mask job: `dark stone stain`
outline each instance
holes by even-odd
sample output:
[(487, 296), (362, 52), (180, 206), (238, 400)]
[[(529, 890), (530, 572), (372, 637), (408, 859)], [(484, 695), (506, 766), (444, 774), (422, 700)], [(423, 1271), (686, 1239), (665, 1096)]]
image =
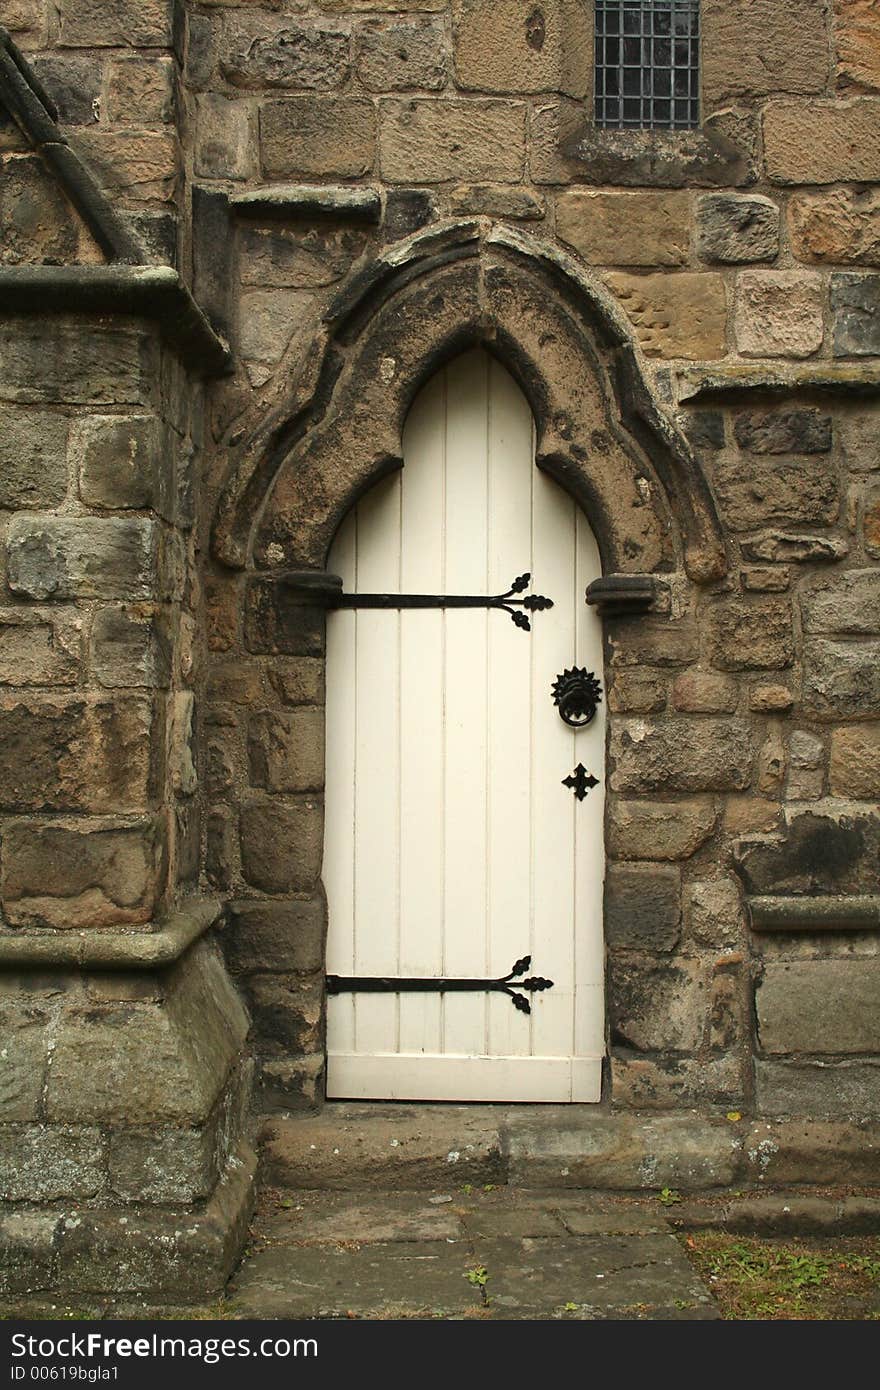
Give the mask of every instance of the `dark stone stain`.
[(543, 48), (546, 35), (545, 19), (542, 11), (536, 7), (530, 14), (526, 21), (526, 39), (528, 46), (538, 53)]

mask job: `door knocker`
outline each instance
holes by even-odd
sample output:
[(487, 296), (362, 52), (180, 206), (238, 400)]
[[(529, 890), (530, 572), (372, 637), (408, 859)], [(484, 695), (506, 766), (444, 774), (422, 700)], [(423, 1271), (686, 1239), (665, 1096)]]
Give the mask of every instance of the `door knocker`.
[(561, 719), (569, 726), (576, 729), (585, 727), (593, 721), (602, 698), (601, 684), (592, 672), (588, 672), (585, 668), (570, 668), (559, 675), (552, 687), (554, 702), (558, 708)]

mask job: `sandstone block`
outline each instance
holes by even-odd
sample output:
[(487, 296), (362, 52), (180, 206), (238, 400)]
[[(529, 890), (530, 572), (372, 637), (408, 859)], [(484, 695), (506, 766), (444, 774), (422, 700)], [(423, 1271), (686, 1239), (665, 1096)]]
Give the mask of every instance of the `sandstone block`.
[(67, 418), (47, 412), (9, 408), (0, 410), (0, 506), (9, 509), (51, 507), (61, 502), (66, 495), (68, 483), (66, 454), (68, 423)]
[(800, 358), (809, 356), (820, 348), (823, 340), (823, 293), (821, 280), (798, 271), (744, 271), (739, 278), (736, 302), (735, 330), (738, 350), (746, 356), (784, 356)]
[(36, 1120), (50, 1051), (52, 1017), (50, 1011), (36, 1003), (4, 1001), (0, 1005), (0, 1031), (3, 1067), (0, 1071), (0, 1118), (3, 1122)]
[(823, 1116), (853, 1116), (859, 1118), (880, 1113), (880, 1068), (875, 1061), (839, 1062), (825, 1061), (805, 1062), (776, 1058), (756, 1059), (755, 1074), (758, 1112), (767, 1115), (803, 1115), (812, 1119)]
[(449, 179), (518, 181), (522, 179), (525, 157), (525, 105), (517, 102), (482, 100), (424, 100), (382, 102), (379, 141), (380, 163), (382, 175), (392, 183), (408, 182), (431, 183)]
[(239, 350), (247, 362), (261, 364), (269, 370), (278, 363), (295, 337), (312, 332), (314, 299), (309, 293), (295, 290), (272, 289), (251, 291), (240, 298)]
[(301, 175), (361, 177), (373, 170), (375, 131), (375, 110), (372, 101), (356, 97), (303, 96), (284, 100), (265, 101), (260, 108), (260, 149), (263, 172), (269, 178)]
[(172, 643), (164, 613), (152, 606), (143, 605), (114, 605), (99, 609), (94, 616), (91, 634), (91, 668), (99, 684), (109, 688), (167, 688), (171, 679)]
[(6, 543), (7, 581), (13, 592), (38, 600), (70, 598), (143, 599), (151, 597), (155, 582), (155, 556), (157, 537), (155, 522), (137, 519), (21, 515), (14, 516), (8, 529)]
[[(205, 874), (209, 883), (218, 890), (228, 892), (232, 887), (235, 875), (236, 853), (236, 834), (233, 816), (226, 807), (210, 812), (206, 822)], [(210, 779), (214, 783), (217, 779)]]
[(61, 0), (58, 6), (60, 22), (60, 43), (64, 46), (79, 48), (100, 47), (159, 47), (171, 44), (171, 7), (167, 0), (115, 0), (109, 8), (104, 0)]
[(183, 796), (192, 796), (197, 789), (198, 781), (196, 766), (194, 717), (195, 713), (194, 694), (190, 691), (177, 691), (169, 698), (168, 739), (168, 764), (173, 791)]
[(725, 352), (726, 300), (724, 282), (721, 276), (713, 273), (657, 274), (640, 276), (612, 273), (605, 278), (634, 325), (639, 343), (648, 356), (702, 360), (722, 357)]
[(81, 496), (90, 507), (120, 509), (144, 509), (156, 505), (159, 489), (159, 470), (163, 466), (159, 425), (154, 416), (109, 417), (94, 416), (75, 422), (71, 435), (71, 456), (78, 470)]
[(575, 0), (546, 0), (529, 8), (514, 0), (455, 0), (453, 11), (454, 62), (457, 85), (461, 88), (500, 93), (558, 92), (582, 99), (591, 88), (593, 52), (592, 32), (584, 7)]
[(323, 845), (323, 809), (317, 801), (308, 799), (290, 802), (270, 798), (245, 804), (242, 809), (240, 823), (240, 842), (243, 874), (247, 882), (267, 893), (307, 893), (312, 891), (320, 869)]
[(778, 669), (792, 665), (795, 655), (792, 611), (789, 602), (782, 600), (769, 599), (762, 601), (737, 600), (717, 605), (708, 613), (709, 638), (712, 661), (719, 669), (728, 671)]
[(407, 19), (401, 18), (394, 22), (368, 21), (358, 29), (355, 39), (355, 70), (358, 78), (367, 90), (375, 92), (390, 92), (415, 89), (438, 90), (445, 86), (447, 76), (444, 27), (440, 20), (415, 18)]
[(330, 90), (342, 86), (349, 74), (349, 34), (345, 29), (321, 23), (304, 23), (284, 19), (280, 28), (274, 20), (266, 32), (253, 32), (250, 26), (232, 34), (220, 60), (220, 70), (225, 79), (236, 87), (253, 89), (278, 88), (294, 90)]
[(326, 921), (326, 905), (322, 894), (317, 894), (305, 900), (288, 900), (284, 902), (236, 902), (231, 905), (227, 925), (223, 935), (223, 945), (231, 970), (242, 972), (269, 971), (286, 972), (314, 972), (322, 967)]
[(745, 1087), (741, 1064), (735, 1057), (714, 1057), (707, 1060), (681, 1057), (649, 1057), (615, 1047), (610, 1062), (614, 1105), (640, 1110), (675, 1110), (684, 1107), (698, 1108), (707, 1104), (727, 1108), (742, 1105)]
[(0, 1129), (0, 1197), (7, 1201), (39, 1202), (93, 1198), (105, 1185), (105, 1139), (98, 1128), (75, 1125), (50, 1125), (40, 1124), (4, 1125)]
[(790, 814), (786, 838), (772, 841), (742, 841), (735, 851), (735, 864), (748, 893), (755, 895), (851, 894), (876, 893), (876, 858), (880, 844), (880, 822), (870, 813), (839, 812), (826, 814), (808, 808)]
[(735, 196), (719, 194), (701, 197), (697, 207), (697, 250), (701, 259), (709, 263), (732, 264), (775, 260), (779, 250), (779, 208), (767, 198), (756, 196)]
[(110, 63), (108, 82), (108, 115), (110, 120), (124, 124), (163, 124), (174, 120), (174, 66), (171, 57), (117, 59)]
[(870, 490), (866, 498), (863, 519), (863, 534), (865, 550), (868, 555), (875, 559), (880, 559), (880, 487)]
[(244, 227), (241, 232), (240, 251), (241, 280), (244, 285), (264, 289), (279, 287), (284, 288), (307, 289), (329, 285), (341, 279), (364, 249), (366, 235), (358, 229), (306, 227), (256, 228)]
[(110, 1131), (108, 1155), (109, 1186), (115, 1197), (121, 1200), (185, 1205), (209, 1198), (218, 1178), (218, 1159), (222, 1152), (222, 1140), (216, 1123), (190, 1128), (163, 1127), (144, 1130)]
[(448, 205), (450, 213), (456, 216), (485, 216), (525, 220), (541, 220), (546, 214), (545, 199), (528, 189), (494, 184), (465, 184), (455, 187), (448, 196)]
[(151, 821), (116, 827), (60, 825), (53, 822), (11, 821), (4, 830), (2, 884), (3, 907), (10, 924), (21, 927), (94, 928), (149, 922), (162, 889), (163, 848), (158, 826)]
[(832, 448), (832, 420), (830, 416), (814, 409), (792, 409), (744, 412), (736, 416), (734, 428), (735, 439), (741, 448), (760, 454), (824, 454)]
[(612, 956), (610, 964), (609, 995), (609, 1014), (613, 1041), (639, 1051), (693, 1052), (700, 1047), (708, 1018), (708, 978), (706, 968), (700, 960), (678, 956), (672, 961), (660, 963), (649, 957), (636, 958)]
[(790, 200), (788, 208), (789, 233), (793, 252), (799, 259), (810, 262), (880, 266), (880, 192), (875, 189), (836, 189), (822, 193), (796, 194)]
[(813, 100), (800, 102), (772, 101), (764, 109), (764, 137), (767, 172), (771, 181), (780, 184), (821, 184), (841, 182), (870, 182), (880, 180), (880, 100), (868, 96), (845, 102)]
[(589, 190), (575, 190), (559, 195), (556, 204), (556, 227), (558, 236), (577, 251), (589, 263), (599, 265), (644, 266), (677, 266), (686, 264), (690, 256), (690, 199), (686, 192), (597, 192)]
[(728, 948), (739, 944), (743, 931), (743, 912), (739, 885), (730, 876), (716, 879), (700, 881), (689, 885), (685, 897), (685, 917), (689, 934), (702, 945), (715, 948)]
[(284, 1055), (313, 1054), (323, 1049), (323, 977), (316, 975), (269, 975), (247, 975), (242, 983), (254, 1024), (266, 1049)]
[(794, 697), (790, 687), (781, 685), (766, 685), (762, 684), (754, 686), (750, 696), (750, 707), (753, 711), (765, 713), (783, 712), (792, 709), (794, 702)]
[(875, 0), (834, 0), (833, 21), (833, 33), (836, 52), (838, 79), (842, 82), (880, 91), (880, 16)]
[(80, 126), (76, 133), (76, 149), (96, 175), (105, 191), (135, 200), (170, 202), (174, 196), (177, 182), (179, 149), (176, 136), (170, 133), (138, 129), (109, 131)]
[(880, 633), (880, 568), (847, 571), (830, 578), (824, 577), (814, 580), (802, 594), (802, 613), (805, 630), (810, 633), (859, 634), (871, 635)]
[(880, 727), (876, 723), (839, 728), (832, 732), (830, 773), (832, 794), (855, 798), (873, 799), (880, 798)]
[(653, 673), (633, 669), (614, 671), (608, 690), (608, 708), (615, 713), (648, 713), (661, 711), (666, 708), (667, 700), (666, 682)]
[(789, 739), (786, 793), (788, 801), (815, 801), (822, 797), (825, 787), (825, 745), (822, 739), (806, 730), (794, 730)]
[(835, 356), (880, 355), (880, 274), (874, 275), (841, 272), (832, 275), (830, 300), (831, 306), (833, 352)]
[(680, 937), (681, 894), (680, 871), (673, 867), (653, 865), (611, 864), (607, 872), (605, 886), (605, 917), (607, 937), (611, 946), (651, 952), (668, 952), (674, 949)]
[(79, 259), (80, 247), (88, 245), (90, 241), (78, 216), (39, 159), (34, 157), (14, 157), (3, 160), (0, 184), (0, 264), (65, 264)]
[(250, 109), (245, 102), (227, 99), (222, 95), (209, 94), (198, 97), (194, 163), (197, 176), (207, 178), (247, 179), (253, 172), (255, 163), (255, 146)]
[(613, 790), (639, 793), (679, 791), (687, 792), (743, 790), (750, 784), (752, 767), (751, 726), (748, 720), (681, 716), (664, 720), (620, 719), (612, 730), (610, 749), (612, 768), (610, 783)]
[[(752, 460), (728, 457), (716, 459), (714, 466), (714, 481), (722, 513), (728, 525), (735, 531), (751, 531), (772, 523), (831, 525), (839, 515), (839, 485), (836, 472), (830, 460), (788, 461)], [(792, 538), (792, 545), (766, 543), (767, 554), (759, 554), (759, 543), (748, 545), (751, 558), (777, 560), (798, 557), (786, 555), (786, 549), (797, 551), (797, 538)]]
[(729, 677), (710, 672), (692, 671), (681, 673), (676, 679), (673, 688), (673, 703), (676, 709), (691, 713), (732, 713), (738, 704), (739, 690), (736, 681)]
[(59, 1222), (58, 1212), (50, 1210), (45, 1212), (10, 1211), (0, 1218), (0, 1289), (5, 1295), (31, 1293), (53, 1289), (56, 1281), (55, 1237)]
[(833, 562), (843, 559), (848, 552), (848, 545), (838, 537), (770, 531), (742, 542), (743, 552), (747, 559), (766, 561), (775, 563), (784, 562), (794, 563)]
[(880, 714), (880, 641), (847, 642), (822, 638), (808, 638), (804, 645), (804, 705), (819, 717), (867, 718)]
[(4, 12), (4, 24), (14, 34), (34, 32), (40, 31), (43, 27), (45, 22), (45, 0), (8, 0)]
[(32, 610), (10, 609), (0, 611), (0, 685), (19, 686), (68, 686), (76, 684), (79, 672), (81, 624), (77, 618), (66, 617), (50, 612), (36, 613)]
[(713, 834), (718, 820), (717, 808), (711, 800), (684, 800), (673, 802), (645, 801), (614, 798), (609, 807), (608, 850), (611, 857), (619, 859), (683, 860), (694, 854)]
[(701, 13), (704, 100), (711, 109), (732, 96), (765, 96), (776, 92), (811, 93), (824, 91), (828, 61), (828, 42), (823, 0), (789, 0), (781, 7), (776, 0), (702, 0)]
[(268, 672), (270, 683), (283, 703), (290, 706), (318, 704), (324, 704), (324, 663), (313, 657), (303, 657), (286, 661), (278, 660), (273, 663)]
[(249, 757), (251, 784), (271, 792), (297, 792), (322, 790), (324, 778), (324, 709), (302, 707), (290, 711), (258, 713), (251, 718), (249, 726)]
[(0, 331), (0, 399), (10, 401), (86, 404), (146, 404), (155, 388), (157, 372), (153, 341), (147, 336), (131, 330), (108, 326), (67, 328), (58, 326), (50, 317), (40, 326), (10, 321)]
[[(666, 618), (652, 625), (650, 617), (616, 619), (610, 628), (611, 658), (613, 667), (668, 667), (685, 666), (697, 661), (699, 654), (699, 634), (695, 625), (687, 621), (672, 623)], [(617, 682), (621, 673), (615, 670), (611, 679)]]
[(789, 567), (777, 566), (767, 566), (743, 569), (741, 573), (743, 590), (749, 592), (784, 592), (790, 588), (791, 574)]
[(689, 441), (696, 450), (717, 450), (723, 448), (725, 441), (725, 428), (724, 415), (719, 411), (698, 410), (682, 415), (680, 423)]

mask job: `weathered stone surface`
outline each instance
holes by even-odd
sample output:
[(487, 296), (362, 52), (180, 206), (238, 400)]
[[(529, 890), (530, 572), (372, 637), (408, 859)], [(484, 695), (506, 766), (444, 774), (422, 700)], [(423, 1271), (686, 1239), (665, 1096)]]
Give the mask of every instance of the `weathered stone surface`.
[(715, 359), (725, 354), (726, 313), (727, 309), (724, 281), (717, 273), (685, 273), (633, 276), (614, 272), (606, 277), (609, 286), (634, 324), (638, 340), (646, 355), (691, 360)]
[(115, 59), (110, 65), (108, 81), (108, 114), (110, 119), (124, 124), (135, 123), (164, 124), (174, 119), (174, 64), (170, 57)]
[(0, 265), (35, 264), (57, 265), (74, 263), (78, 260), (83, 228), (77, 214), (39, 159), (30, 156), (12, 157), (5, 158), (0, 165)]
[(880, 15), (875, 0), (834, 0), (833, 31), (837, 62), (837, 73), (840, 81), (880, 91)]
[(794, 730), (790, 736), (788, 754), (788, 770), (786, 793), (788, 801), (815, 801), (821, 797), (825, 789), (825, 745), (822, 739), (806, 730)]
[(62, 1199), (94, 1197), (105, 1185), (105, 1142), (100, 1130), (91, 1127), (32, 1124), (28, 1125), (3, 1125), (0, 1129), (0, 1197), (7, 1201), (44, 1202)]
[(833, 730), (831, 742), (830, 786), (832, 794), (856, 798), (872, 799), (880, 798), (880, 728), (877, 724), (865, 725), (855, 725)]
[(808, 638), (804, 645), (804, 705), (820, 717), (850, 717), (860, 719), (880, 714), (880, 641), (845, 642), (822, 638)]
[(690, 201), (686, 192), (599, 192), (578, 189), (561, 194), (556, 201), (556, 234), (576, 250), (588, 263), (599, 265), (642, 266), (678, 266), (686, 264), (690, 257)]
[(880, 179), (880, 99), (862, 97), (845, 102), (815, 100), (803, 102), (772, 101), (765, 107), (763, 125), (767, 170), (771, 181), (781, 184), (821, 184), (851, 181), (868, 183)]
[(246, 803), (241, 811), (240, 838), (243, 876), (250, 884), (269, 893), (311, 892), (320, 869), (323, 841), (323, 819), (321, 806), (315, 801), (284, 802), (275, 798)]
[(289, 99), (263, 102), (260, 109), (260, 148), (263, 173), (269, 177), (300, 175), (358, 177), (368, 174), (373, 167), (375, 136), (375, 109), (372, 101), (350, 96), (330, 97), (304, 96)]
[(9, 320), (0, 330), (0, 399), (9, 401), (123, 405), (128, 403), (145, 404), (153, 393), (157, 376), (152, 340), (144, 334), (114, 326), (62, 326), (50, 319), (51, 329), (36, 322)]
[(717, 948), (731, 947), (739, 944), (743, 933), (743, 915), (740, 888), (730, 876), (696, 882), (689, 885), (685, 895), (685, 920), (689, 934), (702, 945)]
[(746, 356), (807, 357), (820, 348), (823, 340), (823, 285), (817, 277), (798, 271), (744, 271), (739, 278), (736, 305), (735, 329), (738, 350)]
[(667, 694), (666, 683), (658, 673), (651, 673), (635, 669), (614, 670), (608, 689), (608, 709), (614, 713), (642, 713), (659, 712), (667, 707)]
[(665, 1057), (650, 1057), (615, 1047), (610, 1060), (614, 1105), (639, 1110), (672, 1110), (709, 1105), (723, 1106), (728, 1109), (742, 1104), (745, 1088), (742, 1065), (737, 1058), (731, 1056), (694, 1059), (681, 1056)]
[[(744, 1153), (747, 1161), (750, 1184), (755, 1177), (778, 1188), (808, 1182), (836, 1187), (844, 1177), (847, 1183), (873, 1185), (876, 1175), (877, 1149), (872, 1127), (856, 1116), (853, 1124), (823, 1122), (810, 1118), (808, 1106), (802, 1118), (788, 1122), (754, 1121), (744, 1139)], [(833, 1228), (839, 1232), (841, 1225), (839, 1213), (857, 1198), (845, 1199), (840, 1207), (835, 1201)]]
[(790, 666), (795, 658), (793, 619), (790, 603), (783, 600), (768, 599), (762, 601), (737, 600), (715, 605), (707, 615), (710, 647), (713, 664), (720, 669), (734, 671), (753, 669), (778, 669)]
[(676, 860), (689, 858), (705, 843), (717, 827), (718, 809), (712, 801), (693, 799), (671, 802), (626, 800), (615, 797), (609, 807), (608, 850), (612, 858), (625, 859)]
[(697, 716), (662, 720), (619, 719), (612, 729), (610, 751), (612, 770), (609, 784), (616, 792), (744, 790), (750, 783), (752, 762), (751, 725), (746, 719), (721, 719)]
[(360, 229), (338, 227), (246, 227), (242, 229), (240, 243), (240, 271), (242, 284), (265, 289), (275, 287), (310, 288), (333, 284), (348, 272), (353, 262), (364, 249), (366, 237)]
[(424, 189), (391, 188), (386, 191), (383, 225), (386, 237), (393, 240), (408, 236), (428, 224), (436, 214), (437, 210), (434, 194)]
[(241, 984), (253, 1022), (263, 1045), (267, 1050), (289, 1056), (314, 1054), (324, 1047), (324, 988), (323, 975), (256, 974), (243, 977)]
[(235, 875), (236, 851), (236, 828), (233, 816), (227, 807), (210, 811), (206, 821), (205, 872), (208, 882), (219, 891), (228, 892), (232, 887)]
[(824, 454), (832, 448), (832, 418), (816, 409), (790, 409), (745, 412), (737, 415), (734, 426), (734, 435), (740, 447), (759, 454)]
[(836, 190), (815, 194), (796, 194), (789, 200), (788, 211), (789, 233), (793, 252), (801, 261), (880, 266), (880, 194), (876, 189)]
[(268, 673), (270, 684), (284, 704), (293, 706), (302, 705), (322, 704), (324, 700), (324, 665), (318, 658), (304, 657), (288, 661), (278, 660), (272, 663)]
[(793, 563), (834, 562), (844, 558), (848, 552), (848, 544), (838, 537), (769, 531), (764, 534), (742, 541), (743, 556), (753, 560)]
[(76, 48), (129, 46), (138, 47), (164, 46), (171, 42), (171, 15), (168, 0), (116, 0), (110, 12), (104, 0), (62, 0), (58, 7), (60, 14), (60, 41), (62, 45)]
[(517, 102), (482, 100), (423, 100), (382, 102), (379, 144), (381, 173), (392, 183), (408, 182), (431, 183), (448, 179), (518, 181), (522, 178), (525, 156), (525, 105)]
[(349, 73), (349, 34), (343, 29), (326, 25), (285, 20), (283, 26), (253, 37), (249, 31), (233, 35), (228, 48), (221, 53), (220, 72), (233, 86), (244, 88), (283, 88), (295, 90), (329, 90), (342, 86)]
[(743, 589), (747, 592), (784, 592), (790, 588), (791, 574), (789, 567), (777, 566), (766, 566), (744, 569), (741, 576)]
[(0, 1292), (19, 1294), (53, 1289), (56, 1281), (55, 1236), (59, 1220), (57, 1210), (48, 1212), (10, 1211), (0, 1218)]
[(444, 28), (441, 21), (432, 19), (400, 19), (395, 22), (368, 21), (358, 29), (355, 39), (355, 70), (358, 78), (366, 89), (376, 92), (389, 92), (414, 89), (439, 90), (445, 85), (447, 78)]
[(767, 729), (767, 734), (759, 749), (757, 765), (757, 787), (760, 793), (767, 797), (780, 796), (786, 770), (786, 748), (778, 725), (770, 724)]
[(111, 688), (168, 687), (171, 675), (172, 645), (164, 613), (150, 605), (114, 605), (101, 608), (96, 613), (92, 625), (90, 654), (92, 671), (100, 685)]
[(676, 708), (688, 713), (732, 713), (737, 707), (739, 696), (739, 686), (732, 678), (715, 673), (690, 670), (677, 676), (673, 688), (673, 703)]
[(825, 7), (821, 0), (790, 0), (782, 7), (774, 0), (703, 0), (700, 19), (702, 44), (703, 98), (710, 108), (733, 96), (764, 96), (773, 93), (816, 93), (825, 89), (828, 59)]
[(159, 469), (170, 465), (170, 460), (163, 459), (160, 452), (160, 434), (158, 422), (153, 416), (116, 417), (93, 416), (74, 423), (71, 435), (71, 457), (78, 470), (81, 496), (86, 504), (93, 507), (119, 509), (145, 509), (155, 505), (159, 494)]
[(160, 828), (151, 821), (119, 827), (60, 825), (52, 822), (10, 821), (3, 832), (2, 893), (5, 914), (12, 925), (63, 928), (89, 928), (149, 922), (162, 889), (163, 848)]
[(659, 963), (650, 957), (611, 956), (609, 975), (609, 1013), (612, 1041), (640, 1051), (674, 1051), (691, 1052), (700, 1047), (708, 1020), (708, 979), (706, 967), (700, 960), (676, 955), (675, 960)]
[(809, 809), (791, 814), (785, 838), (764, 842), (743, 840), (735, 853), (735, 865), (749, 893), (758, 896), (876, 892), (876, 863), (880, 838), (880, 823), (867, 812), (861, 815), (843, 811), (831, 815)]
[(880, 633), (880, 567), (870, 569), (852, 570), (815, 579), (802, 592), (801, 602), (804, 628), (809, 633), (851, 634), (870, 635)]
[(546, 214), (545, 200), (539, 195), (526, 188), (493, 184), (459, 184), (448, 196), (449, 211), (456, 216), (481, 215), (526, 220), (541, 220)]
[(0, 610), (0, 685), (20, 686), (71, 685), (76, 683), (78, 674), (81, 624), (77, 617), (63, 616), (51, 611), (13, 609)]
[(832, 275), (830, 295), (833, 351), (835, 356), (880, 355), (880, 275), (840, 272)]
[(38, 600), (67, 598), (142, 599), (151, 597), (154, 586), (154, 555), (157, 537), (154, 522), (138, 519), (17, 515), (10, 524), (6, 538), (7, 580), (13, 592)]
[[(325, 625), (325, 612), (319, 608), (294, 605), (289, 602), (285, 591), (271, 580), (256, 580), (249, 583), (245, 599), (245, 641), (248, 651), (256, 653), (275, 653), (300, 657), (314, 657), (322, 654), (324, 647)], [(233, 614), (226, 615), (232, 622), (237, 616), (237, 606)]]
[(733, 264), (775, 260), (779, 250), (779, 209), (771, 200), (758, 196), (735, 196), (718, 194), (701, 197), (697, 206), (697, 248), (700, 258), (708, 263)]
[(0, 506), (8, 508), (50, 507), (60, 502), (67, 492), (68, 478), (66, 454), (68, 422), (65, 417), (41, 411), (2, 409), (0, 413)]
[(7, 0), (4, 12), (4, 24), (15, 35), (42, 31), (46, 19), (45, 8), (45, 0)]
[[(77, 127), (75, 135), (76, 148), (107, 192), (136, 200), (170, 202), (174, 197), (178, 174), (179, 147), (176, 136), (163, 131), (134, 129), (98, 130), (91, 127)], [(71, 145), (75, 134), (71, 131)]]
[(322, 895), (318, 894), (304, 900), (288, 900), (282, 903), (268, 902), (236, 902), (231, 905), (227, 925), (223, 934), (223, 946), (230, 968), (239, 972), (275, 971), (314, 972), (322, 967), (326, 925), (326, 906)]
[(606, 875), (605, 890), (605, 919), (607, 939), (612, 947), (623, 947), (650, 952), (667, 952), (674, 949), (680, 937), (680, 871), (668, 866), (623, 865), (610, 864)]
[(696, 450), (715, 450), (723, 448), (725, 443), (725, 423), (724, 416), (720, 411), (696, 410), (686, 413), (682, 412), (680, 423), (689, 441)]
[(588, 94), (591, 83), (593, 49), (592, 35), (582, 6), (575, 0), (555, 0), (526, 9), (518, 0), (456, 0), (453, 11), (455, 81), (460, 88), (503, 93), (529, 93), (554, 91), (580, 98)]
[[(713, 464), (714, 481), (722, 515), (733, 531), (750, 531), (766, 526), (768, 522), (795, 524), (830, 524), (837, 520), (840, 506), (837, 472), (831, 460), (823, 457), (801, 461), (718, 457)], [(797, 536), (788, 542), (766, 538), (763, 548), (768, 552), (761, 555), (759, 542), (745, 542), (750, 558), (776, 560), (798, 558), (797, 548), (804, 543)], [(833, 549), (835, 543), (829, 540), (823, 543)]]
[(52, 1015), (38, 1002), (17, 1001), (10, 999), (0, 1003), (0, 1035), (2, 1039), (2, 1068), (0, 1072), (0, 1118), (3, 1122), (32, 1120), (36, 1118), (50, 1052)]
[(872, 471), (880, 466), (880, 411), (866, 403), (853, 410), (841, 413), (838, 419), (837, 428), (842, 458), (851, 473), (860, 473)]
[(249, 752), (251, 784), (273, 792), (318, 791), (324, 786), (324, 716), (321, 708), (300, 707), (291, 711), (262, 713), (253, 716), (249, 725)]
[(756, 992), (756, 1003), (759, 1043), (764, 1053), (852, 1054), (880, 1052), (880, 960), (831, 960), (768, 962)]
[(209, 1198), (218, 1178), (218, 1137), (215, 1124), (196, 1128), (159, 1128), (111, 1132), (108, 1153), (108, 1175), (109, 1187), (114, 1196), (124, 1201), (188, 1204)]
[(857, 1118), (880, 1113), (880, 1065), (872, 1061), (801, 1062), (775, 1059), (757, 1059), (755, 1065), (758, 1112), (769, 1115), (805, 1115), (811, 1119), (823, 1116), (852, 1116)]
[(750, 697), (750, 707), (753, 711), (765, 713), (771, 712), (783, 712), (791, 709), (794, 703), (794, 696), (789, 686), (772, 684), (768, 685), (761, 684), (753, 687)]
[(193, 691), (177, 691), (170, 697), (168, 713), (168, 746), (167, 751), (168, 767), (172, 788), (177, 793), (184, 796), (193, 795), (197, 789), (198, 780), (195, 762), (194, 729), (195, 706)]
[(247, 104), (240, 100), (229, 100), (222, 95), (208, 94), (199, 97), (197, 103), (196, 135), (194, 159), (195, 171), (198, 177), (215, 178), (246, 179), (254, 172), (256, 153), (251, 114)]
[(874, 559), (880, 559), (880, 487), (871, 490), (866, 497), (863, 518), (863, 533), (865, 552)]
[(240, 301), (239, 350), (248, 363), (260, 364), (267, 369), (262, 378), (253, 382), (259, 386), (287, 350), (294, 338), (304, 339), (313, 331), (314, 299), (309, 293), (296, 290), (273, 289), (250, 291)]

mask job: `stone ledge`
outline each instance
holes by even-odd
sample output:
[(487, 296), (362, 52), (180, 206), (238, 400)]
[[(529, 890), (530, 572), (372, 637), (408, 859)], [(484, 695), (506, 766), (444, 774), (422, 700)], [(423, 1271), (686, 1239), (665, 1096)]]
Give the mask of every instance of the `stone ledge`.
[(148, 970), (167, 966), (178, 960), (192, 944), (207, 932), (220, 916), (221, 906), (217, 900), (198, 901), (173, 913), (152, 931), (125, 932), (105, 931), (86, 934), (78, 931), (43, 933), (0, 933), (0, 970), (14, 971), (26, 967), (66, 966), (88, 969)]
[(676, 370), (678, 400), (682, 403), (733, 393), (756, 392), (771, 393), (816, 392), (861, 395), (880, 394), (880, 362), (875, 360), (859, 364), (825, 362), (765, 364), (737, 363), (707, 367), (680, 368)]
[(746, 900), (752, 930), (761, 932), (880, 930), (880, 896), (829, 896), (780, 897), (754, 897)]
[(278, 220), (324, 218), (376, 225), (381, 221), (382, 205), (379, 192), (371, 188), (352, 188), (344, 186), (293, 184), (289, 185), (275, 185), (230, 195), (229, 204), (233, 214), (242, 217)]
[(218, 375), (226, 371), (232, 361), (228, 347), (215, 332), (176, 271), (168, 266), (21, 266), (0, 267), (0, 308), (3, 314), (128, 314), (155, 321), (169, 345), (177, 351), (183, 361), (196, 375)]

